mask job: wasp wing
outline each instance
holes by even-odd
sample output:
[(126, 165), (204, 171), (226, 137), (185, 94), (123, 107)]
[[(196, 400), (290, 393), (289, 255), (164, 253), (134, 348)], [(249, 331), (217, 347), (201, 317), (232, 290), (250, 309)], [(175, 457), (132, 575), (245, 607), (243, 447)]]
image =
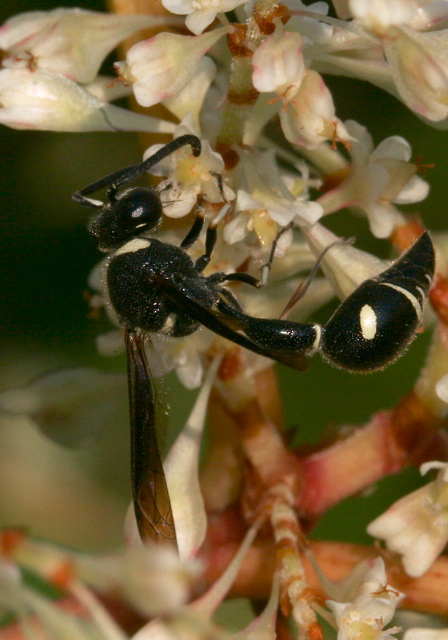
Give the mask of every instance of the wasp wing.
[(156, 542), (169, 541), (175, 542), (176, 538), (172, 509), (157, 440), (157, 430), (156, 401), (145, 350), (144, 337), (140, 332), (127, 329), (125, 335), (128, 369), (129, 402), (131, 429), (131, 466), (133, 499), (136, 518), (140, 535), (143, 540), (152, 540)]
[[(300, 352), (291, 352), (271, 350), (258, 345), (246, 336), (237, 331), (244, 330), (245, 322), (249, 322), (253, 319), (237, 309), (232, 309), (232, 313), (227, 314), (219, 309), (210, 309), (194, 299), (188, 296), (169, 279), (159, 278), (157, 281), (165, 296), (178, 307), (189, 314), (193, 318), (215, 333), (251, 351), (297, 370), (308, 370), (308, 358)], [(220, 301), (222, 308), (230, 306)]]

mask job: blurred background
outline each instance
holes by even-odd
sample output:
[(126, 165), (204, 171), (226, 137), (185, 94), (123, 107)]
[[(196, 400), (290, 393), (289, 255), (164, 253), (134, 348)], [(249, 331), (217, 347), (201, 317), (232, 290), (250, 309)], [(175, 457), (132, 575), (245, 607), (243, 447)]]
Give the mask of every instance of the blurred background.
[[(127, 134), (61, 134), (42, 132), (16, 131), (0, 127), (1, 198), (0, 233), (1, 286), (0, 343), (0, 391), (23, 385), (47, 370), (80, 365), (124, 373), (125, 357), (103, 358), (96, 353), (95, 338), (108, 324), (91, 320), (84, 296), (88, 276), (99, 255), (86, 230), (87, 210), (72, 203), (70, 194), (108, 173), (140, 159), (141, 153), (136, 136)], [(123, 519), (130, 498), (127, 408), (123, 388), (123, 406), (91, 448), (76, 450), (63, 449), (38, 433), (22, 418), (0, 415), (0, 526), (26, 526), (34, 534), (76, 547), (107, 550), (123, 543)], [(296, 442), (316, 442), (328, 424), (364, 422), (372, 412), (394, 405), (411, 387), (422, 364), (430, 337), (428, 332), (413, 343), (406, 356), (383, 372), (365, 376), (356, 376), (337, 371), (315, 357), (310, 372), (302, 374), (279, 368), (287, 425), (296, 431)], [(426, 177), (432, 185), (428, 199), (417, 207), (429, 229), (445, 230), (446, 134), (427, 127), (395, 100), (367, 84), (336, 78), (328, 78), (340, 119), (355, 119), (370, 129), (376, 144), (389, 135), (402, 135), (412, 144), (413, 156), (425, 164), (435, 164)], [(417, 470), (407, 470), (397, 479), (385, 479), (371, 495), (351, 498), (328, 513), (314, 532), (314, 536), (369, 543), (364, 526), (390, 503), (419, 482)], [(358, 237), (358, 245), (388, 257), (387, 243), (371, 239), (365, 221), (348, 214), (335, 214), (325, 222), (342, 235)], [(172, 375), (167, 382), (172, 396), (170, 419), (174, 424), (183, 425), (196, 394), (184, 391)], [(0, 6), (0, 22), (22, 11), (54, 9), (58, 4), (52, 0), (3, 0)], [(103, 2), (86, 0), (64, 4), (103, 11)], [(332, 310), (328, 306), (315, 320), (326, 321)], [(351, 523), (351, 530), (341, 530), (340, 520)]]

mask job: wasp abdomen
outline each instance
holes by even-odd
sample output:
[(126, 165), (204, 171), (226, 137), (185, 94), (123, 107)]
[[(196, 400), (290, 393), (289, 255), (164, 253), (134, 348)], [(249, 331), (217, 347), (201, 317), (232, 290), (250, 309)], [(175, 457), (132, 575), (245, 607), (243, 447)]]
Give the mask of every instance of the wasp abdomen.
[(421, 321), (424, 301), (430, 288), (434, 271), (434, 249), (428, 233), (424, 233), (410, 249), (388, 269), (376, 277), (363, 283), (338, 308), (323, 329), (320, 347), (322, 355), (336, 366), (352, 371), (367, 372), (382, 368), (400, 356), (412, 340)]

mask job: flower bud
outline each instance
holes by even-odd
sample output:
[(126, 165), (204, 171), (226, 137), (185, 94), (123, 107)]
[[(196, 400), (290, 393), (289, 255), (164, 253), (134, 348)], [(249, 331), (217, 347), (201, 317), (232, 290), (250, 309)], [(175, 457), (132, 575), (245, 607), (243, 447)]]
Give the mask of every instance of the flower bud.
[(214, 0), (212, 3), (207, 0), (162, 0), (162, 4), (169, 12), (180, 15), (187, 15), (186, 25), (189, 30), (196, 35), (201, 34), (215, 19), (218, 13), (226, 13), (247, 2), (249, 0)]
[(406, 105), (418, 114), (432, 121), (437, 122), (448, 118), (448, 50), (445, 36), (437, 33), (421, 33), (403, 26), (399, 37), (384, 43), (384, 51), (392, 72), (392, 76), (401, 98)]
[(280, 120), (285, 137), (292, 143), (308, 149), (315, 149), (326, 140), (340, 141), (349, 146), (353, 139), (349, 134), (346, 128), (335, 115), (335, 109), (331, 94), (320, 75), (314, 71), (308, 71), (295, 95), (289, 99), (286, 109), (280, 112)]
[(306, 71), (302, 53), (302, 38), (300, 34), (287, 32), (282, 27), (278, 27), (272, 35), (267, 37), (254, 53), (253, 60), (253, 85), (259, 92), (275, 92), (280, 95), (287, 94), (295, 94)]
[(136, 31), (153, 26), (162, 20), (150, 16), (140, 15), (118, 15), (75, 9), (60, 8), (50, 11), (36, 11), (20, 14), (8, 20), (0, 29), (0, 48), (11, 57), (3, 61), (4, 66), (17, 65), (18, 58), (29, 65), (33, 65), (37, 68), (61, 74), (73, 80), (83, 83), (91, 82), (95, 77), (105, 57), (124, 39)]
[(132, 47), (127, 53), (126, 62), (116, 63), (115, 67), (123, 81), (132, 84), (136, 100), (141, 106), (148, 107), (177, 94), (188, 84), (199, 70), (199, 63), (204, 55), (222, 36), (230, 31), (233, 27), (224, 27), (199, 36), (186, 36), (169, 33), (161, 33), (147, 40), (140, 42)]
[(374, 150), (372, 138), (365, 128), (353, 121), (346, 121), (347, 129), (354, 141), (350, 151), (352, 159), (348, 176), (335, 188), (322, 195), (318, 201), (323, 207), (326, 213), (334, 212), (346, 207), (354, 207), (364, 212), (368, 217), (372, 233), (379, 238), (388, 237), (403, 220), (402, 216), (392, 203), (402, 204), (422, 201), (428, 193), (430, 187), (423, 179), (416, 175), (417, 167), (415, 163), (410, 162), (411, 148), (408, 142), (402, 137), (394, 136), (385, 139)]
[(74, 82), (63, 76), (44, 71), (14, 68), (0, 70), (0, 123), (16, 129), (34, 129), (56, 131), (115, 131), (120, 130), (158, 132), (172, 132), (175, 126), (170, 123), (129, 111), (103, 102)]

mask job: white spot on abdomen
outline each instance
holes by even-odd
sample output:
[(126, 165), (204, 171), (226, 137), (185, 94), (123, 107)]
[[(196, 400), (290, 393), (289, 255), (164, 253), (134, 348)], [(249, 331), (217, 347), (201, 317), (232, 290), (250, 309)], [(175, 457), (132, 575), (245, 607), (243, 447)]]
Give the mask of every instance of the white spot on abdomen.
[(370, 305), (365, 304), (361, 309), (359, 317), (362, 336), (365, 340), (370, 340), (374, 339), (377, 331), (377, 319), (376, 314)]

